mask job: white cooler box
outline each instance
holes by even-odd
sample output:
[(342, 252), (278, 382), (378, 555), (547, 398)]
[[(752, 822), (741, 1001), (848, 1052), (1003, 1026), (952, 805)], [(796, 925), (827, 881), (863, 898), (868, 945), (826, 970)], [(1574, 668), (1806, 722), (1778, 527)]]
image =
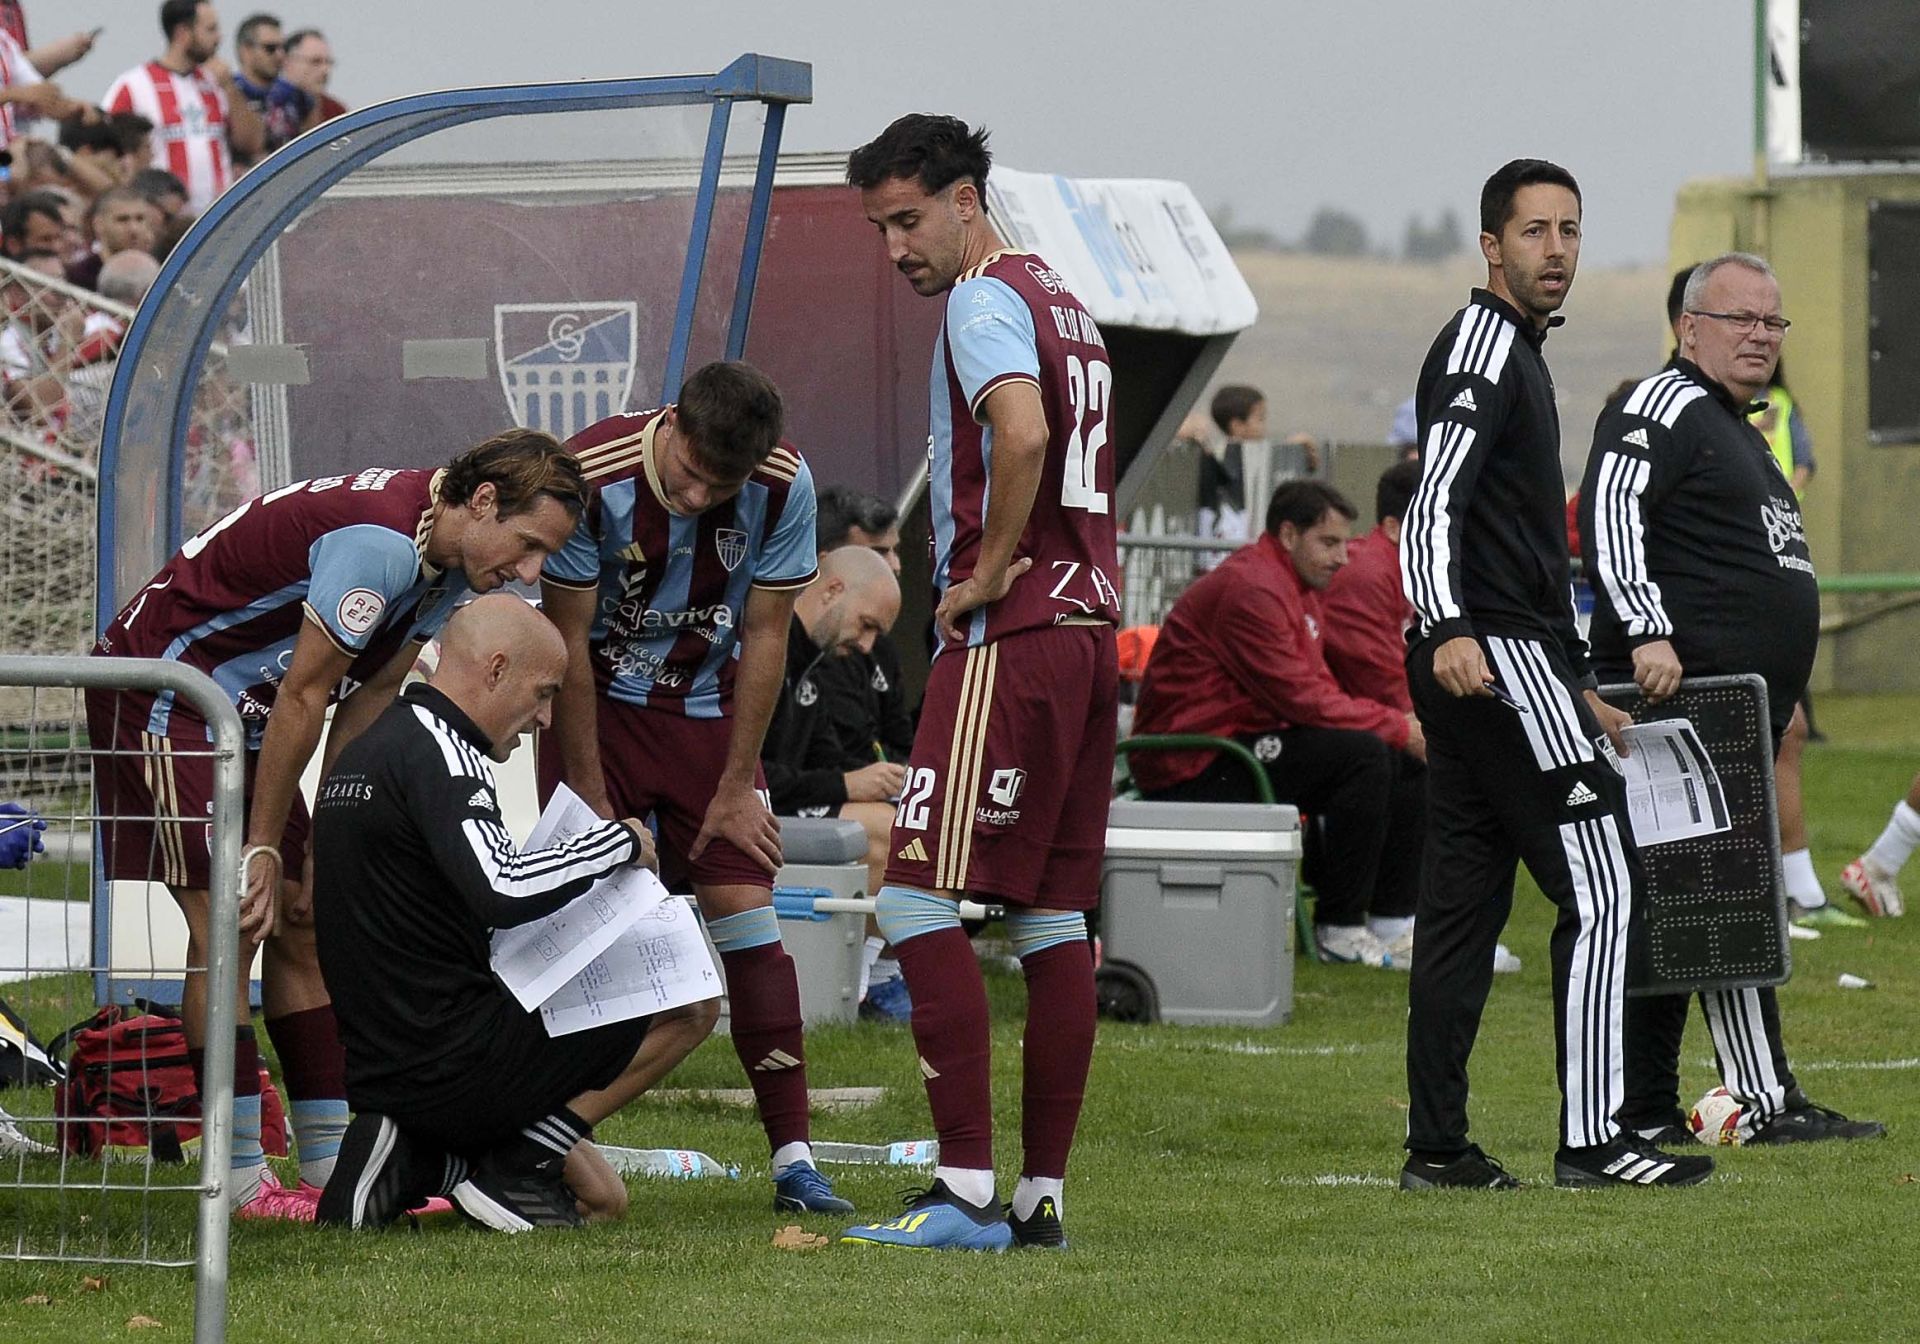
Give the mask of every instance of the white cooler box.
[(1122, 1020), (1217, 1025), (1267, 1026), (1285, 1023), (1291, 1018), (1295, 878), (1301, 852), (1298, 812), (1293, 806), (1115, 800), (1110, 809), (1099, 921), (1104, 959), (1097, 977), (1103, 1014)]

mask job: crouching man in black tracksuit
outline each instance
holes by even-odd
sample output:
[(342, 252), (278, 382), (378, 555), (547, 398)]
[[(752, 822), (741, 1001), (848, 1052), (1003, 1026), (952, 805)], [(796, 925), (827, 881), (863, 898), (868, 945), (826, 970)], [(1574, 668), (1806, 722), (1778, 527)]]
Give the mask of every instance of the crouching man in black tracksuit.
[(1482, 190), (1480, 242), (1490, 279), (1436, 339), (1421, 370), (1417, 398), (1424, 470), (1400, 540), (1403, 586), (1417, 617), (1408, 653), (1409, 690), (1427, 741), (1429, 776), (1427, 869), (1418, 900), (1408, 1028), (1409, 1121), (1401, 1186), (1509, 1188), (1519, 1184), (1467, 1138), (1467, 1064), (1491, 982), (1495, 945), (1510, 909), (1518, 859), (1560, 911), (1551, 944), (1558, 1071), (1564, 1100), (1554, 1178), (1559, 1185), (1692, 1184), (1710, 1174), (1711, 1159), (1671, 1155), (1620, 1133), (1612, 1117), (1621, 1100), (1624, 978), (1632, 894), (1641, 881), (1621, 777), (1612, 758), (1626, 716), (1598, 700), (1571, 608), (1557, 411), (1541, 345), (1574, 279), (1580, 243), (1581, 197), (1570, 173), (1542, 160), (1514, 160), (1493, 175)]
[[(1779, 286), (1765, 260), (1733, 252), (1696, 266), (1687, 284), (1677, 328), (1681, 349), (1669, 366), (1606, 407), (1597, 423), (1581, 496), (1581, 539), (1597, 601), (1591, 633), (1594, 662), (1609, 681), (1633, 679), (1651, 703), (1677, 691), (1683, 675), (1758, 674), (1766, 680), (1776, 755), (1814, 664), (1819, 632), (1820, 596), (1795, 495), (1765, 439), (1748, 418), (1752, 401), (1769, 387), (1789, 322), (1782, 316)], [(1796, 1083), (1782, 1042), (1778, 998), (1773, 988), (1702, 991), (1699, 996), (1724, 1085), (1741, 1102), (1748, 1145), (1876, 1137), (1885, 1127), (1812, 1104)], [(1617, 1117), (1622, 1126), (1655, 1143), (1690, 1138), (1680, 1106), (1678, 1068), (1689, 995), (1636, 996), (1627, 1003), (1626, 1096)]]
[(346, 1055), (348, 1098), (355, 1112), (316, 1221), (356, 1227), (381, 1227), (425, 1198), (444, 1193), (469, 1217), (506, 1232), (620, 1216), (626, 1208), (625, 1186), (588, 1139), (592, 1127), (646, 1090), (706, 1037), (718, 1013), (715, 1001), (550, 1039), (538, 1015), (524, 1010), (490, 970), (490, 934), (550, 915), (622, 865), (656, 863), (652, 838), (640, 821), (603, 822), (544, 850), (521, 852), (503, 825), (489, 760), (504, 762), (530, 727), (545, 726), (568, 663), (565, 642), (547, 619), (515, 596), (482, 597), (455, 615), (444, 631), (440, 666), (427, 684), (411, 687), (344, 752), (320, 787), (314, 817), (317, 931), (321, 968), (334, 998)]

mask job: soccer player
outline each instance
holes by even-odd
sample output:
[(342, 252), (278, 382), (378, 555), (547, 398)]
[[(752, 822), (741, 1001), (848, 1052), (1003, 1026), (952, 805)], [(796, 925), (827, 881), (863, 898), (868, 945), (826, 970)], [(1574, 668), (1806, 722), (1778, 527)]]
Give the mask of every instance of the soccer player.
[(1898, 917), (1904, 914), (1904, 900), (1898, 885), (1898, 875), (1916, 847), (1920, 847), (1920, 775), (1916, 775), (1906, 796), (1895, 804), (1886, 827), (1871, 847), (1848, 864), (1841, 874), (1841, 882), (1870, 915), (1877, 917)]
[[(1759, 674), (1767, 683), (1774, 751), (1778, 754), (1813, 666), (1819, 636), (1819, 592), (1796, 497), (1764, 437), (1747, 415), (1769, 385), (1787, 328), (1777, 282), (1765, 260), (1731, 252), (1693, 268), (1676, 325), (1680, 350), (1667, 367), (1610, 402), (1598, 420), (1581, 493), (1580, 536), (1597, 601), (1590, 634), (1595, 665), (1608, 680), (1634, 680), (1651, 703), (1679, 690), (1684, 675)], [(1798, 1086), (1781, 1037), (1779, 999), (1770, 986), (1699, 993), (1724, 1085), (1740, 1101), (1749, 1145), (1878, 1137), (1885, 1127), (1812, 1104)], [(1617, 1121), (1650, 1142), (1678, 1142), (1691, 1136), (1679, 1106), (1679, 1060), (1690, 995), (1634, 995), (1626, 1009), (1625, 1095)]]
[[(439, 471), (381, 469), (294, 483), (239, 507), (186, 543), (101, 634), (94, 654), (178, 660), (208, 673), (232, 700), (247, 728), (249, 805), (237, 1001), (232, 1205), (239, 1215), (311, 1219), (314, 1198), (330, 1174), (347, 1118), (342, 1050), (314, 947), (307, 815), (297, 783), (321, 737), (326, 709), (338, 702), (324, 757), (326, 765), (390, 703), (424, 642), (438, 632), (463, 594), (536, 578), (542, 561), (571, 534), (587, 498), (578, 465), (557, 440), (538, 431), (511, 430), (476, 446)], [(171, 693), (89, 690), (86, 698), (91, 745), (104, 754), (95, 777), (106, 871), (113, 879), (164, 882), (187, 920), (189, 965), (204, 965), (208, 947), (209, 827), (167, 819), (211, 813), (214, 777), (207, 725)], [(262, 947), (265, 1024), (281, 1058), (301, 1163), (302, 1188), (284, 1191), (264, 1163), (259, 1136), (258, 1053), (246, 1005), (254, 948)], [(182, 1015), (197, 1083), (204, 1086), (205, 974), (188, 974)]]
[(1417, 383), (1423, 472), (1400, 538), (1403, 581), (1418, 622), (1407, 654), (1410, 692), (1429, 747), (1428, 869), (1418, 899), (1408, 1025), (1409, 1117), (1401, 1188), (1512, 1188), (1520, 1184), (1467, 1137), (1468, 1061), (1491, 982), (1495, 942), (1510, 910), (1518, 859), (1560, 910), (1551, 944), (1558, 1074), (1564, 1101), (1554, 1175), (1558, 1185), (1694, 1184), (1712, 1172), (1710, 1158), (1672, 1155), (1621, 1134), (1613, 1118), (1622, 1098), (1622, 1025), (1629, 915), (1641, 875), (1627, 812), (1624, 782), (1612, 759), (1628, 716), (1600, 701), (1573, 618), (1556, 406), (1541, 346), (1574, 280), (1581, 240), (1581, 198), (1573, 176), (1553, 163), (1521, 158), (1501, 167), (1482, 187), (1480, 244), (1489, 278), (1431, 345)]
[[(912, 1000), (911, 1023), (941, 1148), (934, 1181), (896, 1222), (848, 1229), (845, 1240), (912, 1247), (999, 1250), (1016, 1245), (1062, 1247), (1062, 1183), (1085, 1089), (1096, 1023), (1092, 965), (1083, 912), (1098, 903), (1116, 724), (1118, 594), (1110, 420), (1112, 368), (1095, 322), (1045, 259), (1007, 247), (987, 214), (988, 136), (949, 116), (906, 115), (851, 156), (847, 175), (894, 263), (918, 295), (940, 298), (945, 316), (932, 356), (930, 461), (937, 647), (892, 838), (888, 882), (875, 899), (881, 932), (896, 949)], [(981, 972), (958, 918), (958, 901), (969, 893), (1007, 905), (1007, 932), (1022, 963), (1030, 997), (1024, 1039), (1022, 1173), (1009, 1206), (998, 1204), (992, 1160), (988, 1009)]]
[(779, 829), (766, 800), (759, 753), (784, 679), (787, 634), (796, 595), (816, 577), (813, 480), (803, 458), (780, 442), (783, 414), (779, 392), (765, 375), (745, 363), (710, 363), (692, 374), (673, 406), (603, 419), (569, 441), (598, 496), (571, 540), (546, 563), (542, 604), (569, 644), (570, 662), (550, 731), (539, 738), (542, 796), (563, 780), (605, 818), (655, 815), (661, 829), (663, 869), (669, 881), (689, 878), (727, 975), (732, 1041), (751, 1082), (773, 1153), (776, 1210), (850, 1213), (812, 1162), (799, 992), (793, 961), (783, 948), (770, 890), (781, 861)]

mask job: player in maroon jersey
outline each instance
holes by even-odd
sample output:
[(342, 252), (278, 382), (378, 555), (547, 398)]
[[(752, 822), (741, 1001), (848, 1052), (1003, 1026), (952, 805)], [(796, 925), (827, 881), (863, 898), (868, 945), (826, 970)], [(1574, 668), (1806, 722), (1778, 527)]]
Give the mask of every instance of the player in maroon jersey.
[[(110, 624), (94, 648), (97, 655), (174, 659), (206, 672), (233, 701), (247, 730), (249, 809), (242, 909), (232, 1206), (246, 1215), (312, 1218), (312, 1194), (281, 1190), (261, 1160), (257, 1050), (247, 1012), (248, 967), (261, 946), (266, 1024), (281, 1057), (301, 1161), (303, 1189), (325, 1185), (347, 1120), (341, 1047), (313, 942), (306, 809), (298, 797), (298, 780), (319, 742), (328, 707), (338, 701), (321, 771), (391, 701), (418, 654), (465, 594), (535, 580), (548, 553), (566, 541), (585, 505), (587, 492), (578, 463), (555, 438), (540, 431), (512, 430), (490, 439), (438, 471), (381, 469), (294, 483), (239, 507), (186, 543)], [(90, 738), (102, 756), (95, 773), (106, 872), (111, 878), (167, 884), (189, 925), (188, 965), (206, 964), (211, 826), (178, 820), (211, 813), (213, 769), (207, 725), (189, 704), (169, 694), (95, 690), (86, 695)], [(189, 974), (183, 990), (183, 1017), (197, 1076), (204, 1062), (205, 976)]]
[[(951, 117), (908, 115), (851, 156), (847, 173), (894, 263), (919, 295), (941, 297), (946, 315), (932, 356), (930, 461), (937, 632), (940, 640), (890, 844), (894, 855), (875, 905), (882, 932), (896, 948), (913, 1002), (912, 1025), (942, 1152), (934, 1183), (897, 1222), (849, 1229), (846, 1240), (953, 1250), (1062, 1245), (1061, 1188), (1090, 1062), (1095, 1022), (1093, 971), (1083, 912), (1097, 904), (1116, 726), (1118, 590), (1109, 423), (1112, 374), (1101, 332), (1059, 274), (1037, 255), (1008, 248), (987, 213), (988, 137)], [(983, 981), (956, 912), (966, 894), (1001, 902), (1030, 993), (1024, 1048), (1022, 1176), (1008, 1207), (998, 1205), (992, 1172), (988, 1013)]]

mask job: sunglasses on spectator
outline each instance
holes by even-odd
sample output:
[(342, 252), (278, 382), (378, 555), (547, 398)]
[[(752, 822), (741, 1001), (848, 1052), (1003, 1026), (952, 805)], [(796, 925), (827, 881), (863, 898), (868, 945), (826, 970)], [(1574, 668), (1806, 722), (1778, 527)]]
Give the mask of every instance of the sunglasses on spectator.
[(1784, 335), (1791, 326), (1790, 320), (1779, 316), (1767, 316), (1749, 312), (1736, 312), (1728, 313), (1699, 310), (1689, 310), (1696, 316), (1716, 319), (1728, 323), (1743, 333), (1752, 331), (1756, 325), (1764, 326), (1768, 333), (1775, 335)]
[(265, 42), (255, 41), (248, 44), (257, 48), (269, 54), (279, 54), (283, 52), (285, 46), (284, 42)]

